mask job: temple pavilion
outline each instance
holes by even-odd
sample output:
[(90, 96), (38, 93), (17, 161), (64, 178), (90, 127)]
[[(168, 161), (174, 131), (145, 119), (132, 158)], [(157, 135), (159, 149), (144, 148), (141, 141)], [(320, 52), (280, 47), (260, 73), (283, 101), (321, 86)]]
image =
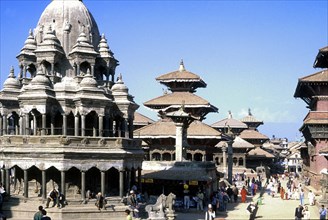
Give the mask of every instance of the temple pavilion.
[(314, 63), (314, 68), (322, 68), (319, 72), (300, 78), (299, 79), (294, 95), (295, 98), (301, 98), (306, 103), (309, 110), (308, 114), (304, 118), (302, 127), (300, 129), (304, 136), (307, 148), (301, 148), (301, 156), (303, 160), (303, 173), (311, 179), (310, 185), (319, 190), (320, 189), (322, 193), (322, 197), (320, 202), (328, 204), (328, 174), (327, 167), (328, 169), (327, 150), (328, 146), (327, 142), (328, 138), (328, 62), (328, 47), (325, 47), (320, 49)]
[(116, 68), (119, 64), (109, 47), (108, 42), (104, 34), (100, 35), (98, 26), (92, 15), (81, 0), (49, 0), (49, 4), (42, 13), (35, 29), (29, 32), (21, 50), (17, 55), (19, 70), (11, 69), (0, 93), (0, 135), (1, 181), (5, 185), (7, 193), (11, 194), (22, 195), (26, 198), (39, 197), (46, 199), (48, 192), (54, 188), (58, 188), (69, 199), (85, 200), (87, 190), (91, 192), (122, 196), (141, 175), (141, 168), (143, 157), (140, 141), (133, 139), (133, 125), (134, 113), (139, 106), (135, 103), (121, 75), (114, 81)]
[[(142, 140), (144, 144), (145, 158), (142, 168), (143, 185), (152, 190), (150, 193), (157, 193), (173, 191), (179, 196), (183, 192), (182, 183), (188, 184), (191, 190), (195, 191), (202, 187), (210, 192), (217, 189), (217, 176), (214, 162), (213, 161), (214, 146), (222, 139), (221, 133), (210, 126), (202, 122), (207, 114), (213, 112), (218, 112), (217, 108), (204, 99), (195, 94), (197, 88), (205, 88), (206, 84), (198, 75), (186, 70), (182, 60), (178, 70), (164, 74), (156, 78), (157, 81), (168, 87), (168, 91), (160, 96), (145, 102), (144, 106), (157, 111), (160, 118), (159, 120), (134, 131), (134, 137)], [(180, 130), (186, 130), (181, 133), (180, 137), (183, 141), (181, 150), (182, 158), (178, 154), (177, 138)], [(183, 120), (187, 122), (182, 126)]]

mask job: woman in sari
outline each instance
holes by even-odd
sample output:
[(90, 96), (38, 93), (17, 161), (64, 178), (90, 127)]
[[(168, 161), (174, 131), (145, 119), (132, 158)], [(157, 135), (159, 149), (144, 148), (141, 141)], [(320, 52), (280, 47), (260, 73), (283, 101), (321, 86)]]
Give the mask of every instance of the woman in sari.
[(241, 195), (241, 202), (245, 203), (246, 202), (247, 190), (246, 191), (245, 187), (244, 185), (240, 193)]

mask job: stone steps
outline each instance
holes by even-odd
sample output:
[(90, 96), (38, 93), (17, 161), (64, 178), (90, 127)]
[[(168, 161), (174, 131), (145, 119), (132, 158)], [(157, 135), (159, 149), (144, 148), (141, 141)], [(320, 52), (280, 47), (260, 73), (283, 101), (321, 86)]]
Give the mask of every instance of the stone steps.
[[(97, 219), (101, 220), (116, 219), (121, 219), (126, 216), (124, 212), (128, 207), (121, 203), (119, 197), (108, 197), (107, 200), (106, 208), (99, 211), (95, 205), (95, 199), (91, 199), (86, 204), (82, 204), (81, 200), (68, 200), (68, 205), (61, 209), (54, 207), (47, 208), (46, 210), (48, 214), (51, 218), (56, 220), (65, 219)], [(4, 202), (3, 207), (3, 211), (8, 219), (16, 220), (33, 219), (34, 214), (37, 210), (40, 205), (46, 206), (44, 205), (47, 203), (40, 198), (32, 198), (26, 199), (20, 196), (12, 196), (9, 200)], [(50, 207), (52, 204), (50, 202)]]

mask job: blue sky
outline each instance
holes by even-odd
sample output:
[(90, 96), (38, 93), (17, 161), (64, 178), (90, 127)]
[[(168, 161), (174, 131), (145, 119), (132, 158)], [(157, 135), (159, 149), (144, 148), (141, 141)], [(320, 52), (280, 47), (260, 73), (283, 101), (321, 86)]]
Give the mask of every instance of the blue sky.
[[(265, 122), (258, 130), (268, 136), (287, 137), (291, 140), (302, 137), (298, 130), (308, 110), (305, 103), (300, 99), (295, 99), (293, 95), (299, 78), (320, 71), (312, 67), (318, 49), (328, 45), (328, 1), (273, 1), (113, 1), (85, 0), (83, 1), (95, 18), (101, 33), (105, 34), (112, 50), (120, 63), (116, 73), (122, 73), (124, 82), (129, 88), (131, 94), (135, 96), (135, 101), (140, 105), (139, 112), (156, 120), (156, 113), (144, 108), (142, 103), (161, 95), (164, 87), (155, 81), (155, 77), (178, 69), (180, 59), (184, 60), (186, 69), (201, 76), (207, 84), (207, 88), (198, 90), (196, 94), (206, 99), (220, 109), (218, 114), (209, 114), (205, 122), (211, 124), (227, 117), (227, 112), (231, 110), (234, 118), (240, 119), (246, 115), (249, 107), (255, 117)], [(16, 58), (26, 39), (30, 28), (35, 28), (42, 12), (51, 0), (18, 1), (0, 0), (1, 6), (0, 10), (1, 21), (0, 62), (1, 86), (9, 74), (10, 66), (14, 65), (16, 76), (19, 70)]]

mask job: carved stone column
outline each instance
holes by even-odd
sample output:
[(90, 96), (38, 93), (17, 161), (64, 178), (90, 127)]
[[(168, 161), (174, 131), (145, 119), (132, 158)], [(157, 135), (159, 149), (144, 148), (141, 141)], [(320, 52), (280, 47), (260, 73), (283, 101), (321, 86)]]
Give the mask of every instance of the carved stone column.
[(6, 135), (7, 133), (7, 115), (3, 115), (3, 122), (2, 120), (3, 125), (2, 130), (3, 128), (3, 135)]
[(84, 202), (85, 201), (86, 195), (86, 190), (85, 192), (86, 188), (85, 183), (86, 178), (86, 174), (85, 171), (81, 171), (81, 198)]
[(75, 115), (74, 120), (74, 134), (75, 136), (79, 136), (79, 115)]
[(10, 169), (5, 169), (5, 189), (7, 194), (10, 195)]
[(233, 145), (233, 140), (229, 141), (228, 142), (228, 180), (230, 184), (232, 184), (232, 180), (233, 168), (233, 150), (232, 143)]
[(28, 198), (28, 185), (29, 187), (28, 182), (28, 171), (26, 170), (24, 170), (24, 197), (27, 198)]
[(46, 180), (46, 170), (42, 170), (41, 173), (42, 171), (42, 199), (45, 200), (47, 199), (47, 195)]
[(3, 120), (1, 115), (0, 117), (0, 134), (2, 137), (3, 133)]
[(226, 176), (227, 172), (227, 162), (226, 164), (227, 160), (226, 158), (228, 157), (226, 155), (227, 147), (225, 146), (223, 146), (222, 149), (223, 165), (223, 171)]
[(104, 197), (105, 195), (105, 172), (104, 171), (100, 171), (101, 173), (101, 192)]
[(119, 173), (119, 196), (122, 198), (124, 195), (124, 170), (120, 170)]
[(26, 114), (25, 117), (25, 135), (30, 135), (31, 134), (30, 131), (29, 114)]
[(139, 167), (137, 171), (138, 173), (138, 187), (140, 192), (142, 192), (142, 188), (141, 177), (142, 174), (141, 173), (142, 169), (140, 168)]
[(19, 118), (19, 135), (23, 135), (23, 130), (24, 132), (23, 125), (23, 119), (24, 119), (22, 114)]
[(61, 191), (65, 196), (66, 194), (66, 190), (65, 183), (66, 185), (65, 176), (65, 171), (61, 171)]
[(47, 130), (46, 125), (46, 114), (42, 114), (42, 124), (41, 135), (46, 135), (46, 128)]
[(81, 115), (81, 136), (83, 136), (84, 138), (85, 134), (85, 115)]
[(175, 123), (176, 127), (176, 141), (175, 145), (176, 149), (176, 161), (183, 161), (184, 157), (183, 159), (183, 123)]
[(103, 115), (99, 115), (99, 137), (102, 137), (103, 135), (103, 117), (104, 119)]
[(51, 135), (54, 135), (55, 133), (55, 129), (54, 125), (55, 123), (55, 116), (53, 115), (51, 115), (50, 129)]
[(62, 129), (63, 129), (62, 133), (63, 135), (67, 135), (67, 118), (66, 114), (61, 115), (63, 116), (63, 125)]
[(33, 115), (33, 131), (34, 135), (37, 135), (37, 123), (35, 115)]

